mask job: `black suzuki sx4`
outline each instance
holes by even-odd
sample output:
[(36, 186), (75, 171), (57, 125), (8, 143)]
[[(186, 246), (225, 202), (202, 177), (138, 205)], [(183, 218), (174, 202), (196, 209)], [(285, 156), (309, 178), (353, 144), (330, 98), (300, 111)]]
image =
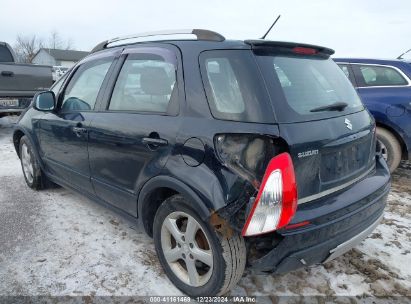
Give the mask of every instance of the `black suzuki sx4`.
[(328, 261), (342, 254), (366, 238), (381, 221), (390, 186), (389, 172), (376, 144), (375, 123), (345, 75), (330, 58), (334, 50), (314, 45), (260, 40), (233, 41), (207, 29), (156, 33), (162, 37), (156, 40), (153, 34), (136, 35), (137, 42), (118, 38), (102, 42), (49, 90), (36, 95), (30, 108), (20, 119), (15, 128), (13, 139), (28, 186), (39, 191), (52, 183), (70, 188), (139, 222), (148, 235), (153, 237), (158, 258), (166, 274), (176, 287), (191, 296), (224, 294), (236, 285), (246, 268), (259, 273), (281, 273)]

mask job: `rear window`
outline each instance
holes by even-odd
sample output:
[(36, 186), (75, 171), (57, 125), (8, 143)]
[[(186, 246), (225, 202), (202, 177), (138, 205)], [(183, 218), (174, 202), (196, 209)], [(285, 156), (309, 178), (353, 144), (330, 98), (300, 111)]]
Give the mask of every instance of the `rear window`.
[(270, 103), (266, 88), (253, 56), (252, 52), (243, 50), (217, 50), (203, 52), (200, 56), (200, 63), (202, 78), (212, 116), (218, 119), (247, 122), (270, 123), (274, 123), (274, 116), (272, 107)]
[(4, 45), (0, 45), (0, 62), (14, 62), (12, 55), (8, 48)]
[[(293, 122), (314, 120), (344, 115), (362, 110), (363, 106), (355, 90), (341, 69), (330, 58), (300, 56), (280, 55), (265, 55), (257, 56), (259, 64), (264, 76), (279, 122)], [(312, 110), (331, 105), (337, 103), (345, 103), (348, 105), (341, 111), (324, 111), (314, 112)]]

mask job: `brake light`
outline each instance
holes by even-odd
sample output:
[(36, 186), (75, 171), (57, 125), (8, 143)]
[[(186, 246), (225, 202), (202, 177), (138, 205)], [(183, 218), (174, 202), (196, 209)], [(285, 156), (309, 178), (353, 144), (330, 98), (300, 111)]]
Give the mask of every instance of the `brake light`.
[(314, 49), (315, 48), (299, 47), (294, 47), (292, 50), (293, 52), (297, 54), (308, 55), (314, 55), (318, 53), (318, 50)]
[(276, 230), (288, 224), (294, 215), (297, 207), (297, 189), (294, 170), (291, 158), (288, 153), (282, 153), (271, 159), (265, 173), (258, 193), (244, 227), (242, 231), (242, 236), (248, 236), (262, 234)]

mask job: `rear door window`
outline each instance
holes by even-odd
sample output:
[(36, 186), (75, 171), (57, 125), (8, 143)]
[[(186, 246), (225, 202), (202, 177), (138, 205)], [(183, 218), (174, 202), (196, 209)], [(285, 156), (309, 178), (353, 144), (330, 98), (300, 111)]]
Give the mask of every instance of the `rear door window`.
[(381, 86), (403, 86), (408, 85), (408, 81), (404, 77), (399, 71), (392, 67), (385, 66), (369, 65), (352, 65), (360, 82), (361, 82), (361, 86), (371, 87), (370, 86), (376, 87)]
[(161, 56), (156, 54), (143, 53), (129, 54), (121, 70), (114, 88), (108, 110), (120, 111), (145, 112), (165, 113), (169, 112), (169, 106), (172, 101), (178, 101), (178, 91), (176, 77), (176, 64)]

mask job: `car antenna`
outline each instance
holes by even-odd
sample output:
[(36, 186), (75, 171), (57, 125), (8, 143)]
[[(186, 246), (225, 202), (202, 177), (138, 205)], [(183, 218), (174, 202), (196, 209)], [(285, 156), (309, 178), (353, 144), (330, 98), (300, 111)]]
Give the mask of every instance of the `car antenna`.
[(409, 52), (411, 51), (411, 49), (408, 50), (400, 55), (400, 56), (397, 57), (397, 59), (403, 59), (403, 57), (401, 56), (403, 56)]
[(278, 16), (274, 22), (270, 27), (268, 30), (260, 39), (265, 39), (265, 38), (277, 22), (280, 18), (281, 16), (282, 15), (278, 15)]

